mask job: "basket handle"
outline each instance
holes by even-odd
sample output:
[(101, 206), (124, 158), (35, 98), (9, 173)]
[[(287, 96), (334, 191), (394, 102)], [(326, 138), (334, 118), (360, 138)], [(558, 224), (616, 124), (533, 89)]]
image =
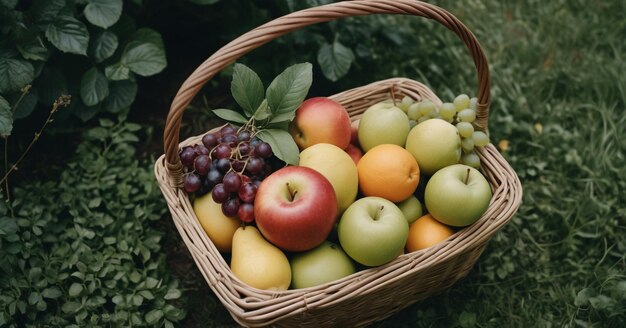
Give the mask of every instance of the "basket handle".
[(190, 102), (201, 89), (205, 83), (227, 66), (254, 49), (270, 41), (290, 32), (312, 24), (330, 21), (345, 17), (375, 14), (401, 14), (419, 16), (437, 21), (455, 33), (465, 43), (471, 54), (476, 70), (478, 82), (478, 97), (477, 117), (475, 123), (480, 130), (487, 131), (490, 96), (490, 81), (488, 65), (484, 54), (479, 43), (471, 31), (453, 15), (441, 8), (431, 4), (413, 0), (355, 0), (339, 2), (297, 11), (273, 20), (242, 35), (229, 43), (217, 51), (206, 60), (184, 81), (172, 102), (164, 128), (164, 146), (166, 165), (172, 185), (179, 187), (182, 183), (183, 168), (178, 155), (180, 127), (183, 113)]

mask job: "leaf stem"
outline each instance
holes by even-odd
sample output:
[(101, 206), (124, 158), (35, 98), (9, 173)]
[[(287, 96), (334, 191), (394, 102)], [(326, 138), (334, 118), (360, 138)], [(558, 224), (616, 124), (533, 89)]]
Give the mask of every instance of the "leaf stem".
[(15, 113), (16, 110), (19, 105), (23, 99), (29, 92), (32, 86), (32, 85), (29, 84), (25, 86), (19, 91), (21, 91), (21, 95), (20, 96), (14, 105), (12, 109), (12, 113)]
[[(18, 165), (23, 159), (30, 150), (35, 143), (40, 137), (48, 123), (52, 122), (52, 117), (56, 112), (60, 106), (66, 107), (70, 104), (71, 96), (67, 95), (62, 95), (56, 99), (52, 106), (51, 110), (47, 118), (41, 128), (35, 134), (29, 145), (17, 160), (4, 175), (0, 181), (0, 185), (6, 181), (7, 181), (9, 175), (14, 171), (18, 169)], [(6, 161), (6, 155), (5, 158)], [(6, 165), (5, 168), (6, 171)]]

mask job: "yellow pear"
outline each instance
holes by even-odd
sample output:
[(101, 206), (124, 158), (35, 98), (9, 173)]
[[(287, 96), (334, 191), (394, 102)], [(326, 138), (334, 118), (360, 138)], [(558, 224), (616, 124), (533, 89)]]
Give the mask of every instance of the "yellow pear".
[(310, 146), (301, 152), (299, 166), (303, 166), (311, 168), (320, 173), (329, 180), (335, 191), (339, 208), (339, 213), (341, 213), (356, 200), (358, 189), (358, 172), (355, 163), (347, 152), (334, 145), (325, 143), (321, 143)]
[(265, 240), (257, 228), (251, 226), (239, 227), (233, 237), (232, 254), (230, 266), (234, 275), (241, 280), (251, 286), (259, 289), (270, 290), (287, 290), (291, 282), (291, 268), (288, 260), (286, 256), (281, 250)]
[(216, 203), (212, 198), (211, 193), (208, 193), (195, 199), (193, 206), (194, 211), (203, 229), (219, 251), (224, 252), (231, 252), (232, 242), (233, 236), (235, 232), (241, 225), (241, 221), (236, 217), (229, 217), (223, 214), (220, 204)]

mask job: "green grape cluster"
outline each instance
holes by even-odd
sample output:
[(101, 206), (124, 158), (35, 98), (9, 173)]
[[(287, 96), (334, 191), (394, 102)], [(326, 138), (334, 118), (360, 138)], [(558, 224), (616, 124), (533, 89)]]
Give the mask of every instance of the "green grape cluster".
[(426, 120), (435, 118), (442, 119), (454, 125), (460, 134), (463, 153), (460, 162), (469, 166), (476, 168), (480, 167), (480, 160), (475, 150), (478, 147), (484, 147), (489, 143), (489, 139), (486, 133), (481, 131), (477, 131), (475, 126), (477, 103), (477, 98), (471, 98), (465, 94), (461, 94), (454, 99), (453, 102), (446, 102), (440, 105), (436, 104), (430, 100), (424, 100), (417, 102), (410, 97), (406, 96), (396, 105), (406, 113), (409, 119), (410, 128)]

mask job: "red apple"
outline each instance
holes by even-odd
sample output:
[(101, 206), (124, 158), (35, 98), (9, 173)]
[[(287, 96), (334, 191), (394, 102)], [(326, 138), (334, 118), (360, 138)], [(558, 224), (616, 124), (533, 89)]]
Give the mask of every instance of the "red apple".
[(254, 204), (254, 211), (256, 223), (263, 236), (274, 245), (286, 251), (303, 251), (311, 249), (321, 244), (327, 237), (333, 228), (338, 214), (338, 203), (332, 184), (320, 173), (310, 168), (301, 166), (288, 166), (274, 172), (262, 181), (257, 192)]
[(351, 157), (355, 164), (358, 164), (358, 162), (361, 158), (363, 155), (363, 154), (362, 150), (358, 147), (351, 143), (350, 143), (346, 149), (345, 150), (350, 157)]
[(351, 125), (349, 116), (345, 108), (338, 103), (325, 97), (316, 97), (305, 100), (296, 111), (295, 117), (290, 124), (289, 131), (301, 151), (312, 145), (319, 143), (330, 143), (342, 149), (346, 148), (350, 142), (351, 134)]

